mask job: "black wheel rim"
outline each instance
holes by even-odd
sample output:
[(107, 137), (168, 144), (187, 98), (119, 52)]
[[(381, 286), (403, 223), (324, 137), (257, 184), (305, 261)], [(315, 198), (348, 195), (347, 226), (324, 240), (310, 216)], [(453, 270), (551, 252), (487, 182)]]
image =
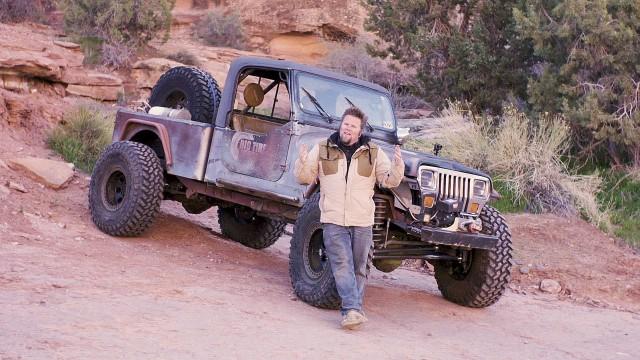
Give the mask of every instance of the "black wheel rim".
[(117, 170), (113, 171), (106, 181), (103, 194), (103, 202), (107, 208), (111, 210), (115, 210), (119, 209), (122, 205), (127, 194), (127, 183), (126, 178), (123, 172)]
[(170, 93), (166, 98), (165, 102), (165, 106), (170, 108), (179, 109), (188, 108), (188, 100), (186, 96), (182, 91), (177, 90)]
[(328, 264), (328, 259), (326, 253), (325, 247), (324, 247), (322, 231), (318, 230), (312, 235), (305, 252), (306, 257), (305, 266), (310, 277), (315, 278), (321, 277), (325, 270)]

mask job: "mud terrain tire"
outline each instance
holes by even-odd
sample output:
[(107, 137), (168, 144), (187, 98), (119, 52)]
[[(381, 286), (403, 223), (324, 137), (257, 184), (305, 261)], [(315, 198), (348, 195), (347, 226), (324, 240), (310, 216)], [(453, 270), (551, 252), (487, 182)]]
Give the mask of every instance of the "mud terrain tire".
[(289, 272), (293, 289), (296, 295), (305, 302), (313, 306), (326, 309), (340, 309), (341, 301), (335, 283), (330, 264), (324, 252), (322, 233), (322, 226), (320, 222), (319, 193), (315, 194), (307, 200), (298, 214), (291, 241), (289, 260)]
[(435, 278), (443, 297), (453, 302), (467, 307), (480, 308), (492, 305), (502, 296), (510, 279), (512, 253), (511, 234), (504, 218), (497, 210), (489, 206), (485, 206), (480, 215), (483, 226), (482, 234), (497, 235), (498, 241), (496, 248), (492, 250), (485, 250), (477, 249), (471, 250), (470, 263), (465, 270), (463, 266), (457, 266), (449, 262), (435, 262)]
[(154, 106), (159, 106), (171, 108), (185, 108), (191, 113), (191, 120), (204, 123), (212, 123), (215, 119), (220, 99), (220, 89), (214, 78), (208, 73), (193, 67), (179, 66), (171, 69), (164, 73), (153, 88), (149, 100), (149, 105)]
[(150, 147), (136, 142), (123, 141), (111, 144), (101, 155), (95, 166), (91, 179), (89, 194), (89, 204), (92, 220), (99, 229), (112, 236), (138, 236), (148, 228), (155, 218), (159, 210), (163, 192), (164, 182), (162, 166), (156, 154)]
[(222, 233), (233, 240), (251, 248), (258, 249), (264, 249), (274, 244), (283, 233), (286, 223), (281, 221), (271, 219), (253, 214), (248, 216), (242, 214), (238, 207), (218, 207), (218, 220)]

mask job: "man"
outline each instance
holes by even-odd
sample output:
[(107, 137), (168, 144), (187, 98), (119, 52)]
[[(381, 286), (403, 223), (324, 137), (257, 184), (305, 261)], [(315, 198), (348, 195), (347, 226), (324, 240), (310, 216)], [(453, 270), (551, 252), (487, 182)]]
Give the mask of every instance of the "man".
[(353, 329), (367, 321), (362, 309), (362, 302), (367, 274), (367, 261), (372, 245), (372, 226), (374, 222), (375, 205), (372, 198), (376, 181), (380, 186), (390, 188), (398, 186), (403, 178), (404, 166), (399, 146), (395, 147), (393, 164), (384, 152), (366, 136), (362, 135), (367, 119), (364, 113), (356, 107), (351, 107), (344, 112), (339, 130), (327, 139), (314, 146), (310, 152), (305, 144), (301, 146), (299, 156), (296, 162), (294, 171), (298, 181), (303, 184), (310, 184), (320, 179), (320, 198), (321, 222), (323, 226), (323, 239), (341, 301), (342, 328)]

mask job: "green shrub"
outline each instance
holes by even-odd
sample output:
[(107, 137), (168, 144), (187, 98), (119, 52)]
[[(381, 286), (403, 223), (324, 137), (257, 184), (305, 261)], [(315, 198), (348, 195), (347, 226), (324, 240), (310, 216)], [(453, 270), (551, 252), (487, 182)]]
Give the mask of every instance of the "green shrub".
[(513, 190), (502, 181), (500, 180), (493, 180), (493, 187), (502, 197), (491, 204), (503, 214), (512, 213), (521, 213), (527, 210), (527, 204), (525, 200), (517, 197)]
[(102, 51), (102, 61), (106, 64), (117, 67), (125, 65), (138, 48), (147, 44), (153, 39), (160, 38), (164, 41), (168, 40), (171, 21), (171, 10), (174, 4), (174, 0), (118, 0), (114, 1), (106, 0), (61, 0), (60, 5), (64, 15), (64, 22), (65, 30), (81, 42), (83, 38), (91, 38), (98, 41), (98, 45), (92, 47), (93, 51)]
[(48, 139), (48, 143), (49, 147), (59, 154), (67, 161), (74, 163), (76, 167), (88, 172), (91, 172), (101, 152), (110, 144), (114, 118), (114, 113), (103, 109), (95, 105), (80, 105), (65, 114), (62, 123), (53, 130)]
[(195, 32), (196, 36), (209, 45), (223, 47), (229, 47), (239, 49), (245, 49), (246, 38), (244, 34), (240, 17), (238, 13), (219, 8), (208, 12), (196, 25)]
[(78, 42), (84, 55), (84, 64), (88, 64), (93, 65), (100, 64), (102, 60), (101, 48), (102, 48), (103, 41), (101, 38), (89, 36), (85, 36), (77, 39), (77, 43)]
[(623, 239), (636, 248), (640, 248), (640, 221), (637, 220), (640, 218), (640, 179), (636, 178), (634, 172), (626, 173), (607, 169), (603, 171), (604, 179), (602, 190), (598, 195), (600, 202), (607, 205), (610, 209), (611, 215), (611, 220), (614, 234)]

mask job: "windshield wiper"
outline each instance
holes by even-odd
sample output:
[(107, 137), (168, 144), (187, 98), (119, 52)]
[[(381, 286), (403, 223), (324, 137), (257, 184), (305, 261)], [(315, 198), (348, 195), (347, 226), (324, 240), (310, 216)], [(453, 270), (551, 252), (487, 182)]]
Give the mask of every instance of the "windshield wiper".
[(333, 118), (326, 112), (320, 104), (318, 100), (308, 91), (303, 87), (300, 88), (306, 93), (307, 97), (308, 96), (312, 103), (316, 108), (318, 112), (321, 116), (327, 120), (327, 122), (331, 123), (333, 122)]
[[(354, 104), (348, 97), (344, 96), (345, 100), (350, 104), (350, 106), (360, 109), (362, 109), (361, 108)], [(366, 126), (368, 131), (373, 133), (374, 129), (369, 123), (370, 122), (366, 122)]]

